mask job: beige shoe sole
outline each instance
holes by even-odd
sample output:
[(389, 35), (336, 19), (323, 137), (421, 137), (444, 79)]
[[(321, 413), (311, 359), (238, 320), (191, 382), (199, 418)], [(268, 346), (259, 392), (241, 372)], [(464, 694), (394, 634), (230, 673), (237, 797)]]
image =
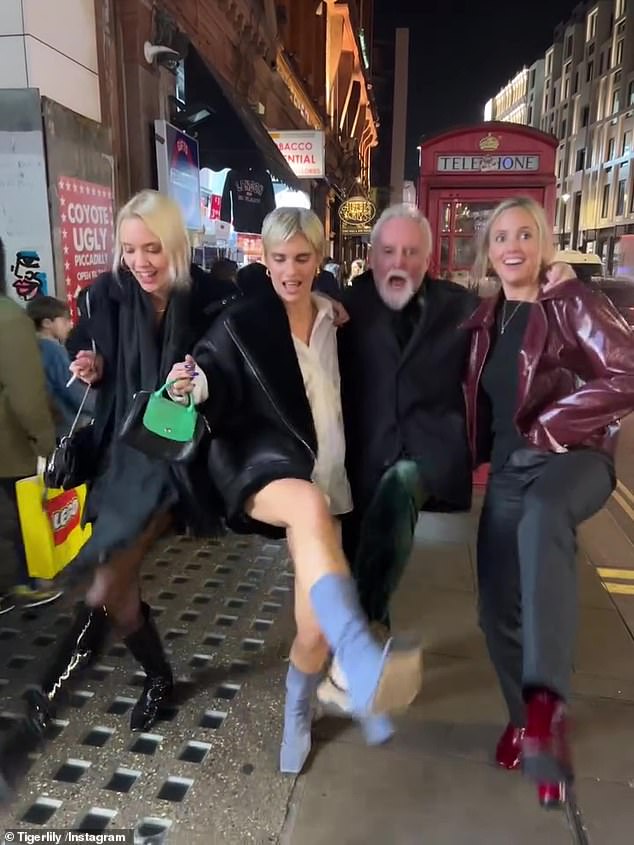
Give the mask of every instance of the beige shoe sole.
[(422, 683), (423, 668), (422, 645), (400, 645), (391, 639), (386, 647), (387, 653), (376, 692), (370, 706), (370, 712), (374, 714), (403, 712), (410, 705), (419, 693)]

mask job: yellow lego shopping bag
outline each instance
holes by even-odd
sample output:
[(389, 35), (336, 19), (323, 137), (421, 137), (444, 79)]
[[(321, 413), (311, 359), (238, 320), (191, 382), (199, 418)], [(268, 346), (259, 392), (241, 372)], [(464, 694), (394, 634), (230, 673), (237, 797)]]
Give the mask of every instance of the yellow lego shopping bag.
[(82, 517), (87, 491), (85, 484), (67, 491), (60, 489), (46, 489), (41, 475), (37, 475), (16, 482), (16, 496), (29, 575), (34, 578), (51, 579), (74, 559), (91, 534), (91, 525), (82, 526)]

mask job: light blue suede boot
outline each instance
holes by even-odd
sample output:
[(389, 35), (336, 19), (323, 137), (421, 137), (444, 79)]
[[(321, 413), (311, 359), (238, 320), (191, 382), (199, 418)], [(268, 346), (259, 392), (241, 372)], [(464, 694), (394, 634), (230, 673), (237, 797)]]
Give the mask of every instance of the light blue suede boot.
[(323, 676), (322, 672), (311, 674), (302, 672), (290, 662), (286, 680), (286, 692), (283, 735), (280, 753), (280, 772), (290, 774), (299, 774), (308, 758), (311, 748), (311, 731), (313, 712), (313, 700), (316, 689)]
[(422, 671), (421, 644), (397, 645), (393, 638), (383, 647), (374, 639), (360, 606), (354, 581), (349, 575), (329, 574), (318, 580), (310, 590), (310, 599), (321, 629), (348, 681), (352, 713), (356, 718), (364, 718), (373, 714), (402, 711), (412, 702), (420, 688)]
[(395, 733), (395, 727), (389, 716), (382, 714), (378, 714), (364, 717), (360, 719), (359, 723), (367, 745), (376, 746), (381, 745), (389, 741)]

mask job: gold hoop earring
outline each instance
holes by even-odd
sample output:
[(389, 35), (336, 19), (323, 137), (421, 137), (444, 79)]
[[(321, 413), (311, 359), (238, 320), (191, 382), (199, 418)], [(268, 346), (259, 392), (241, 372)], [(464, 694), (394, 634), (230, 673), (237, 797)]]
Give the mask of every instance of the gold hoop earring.
[(267, 266), (266, 268), (266, 275), (270, 280), (271, 276), (270, 270)]

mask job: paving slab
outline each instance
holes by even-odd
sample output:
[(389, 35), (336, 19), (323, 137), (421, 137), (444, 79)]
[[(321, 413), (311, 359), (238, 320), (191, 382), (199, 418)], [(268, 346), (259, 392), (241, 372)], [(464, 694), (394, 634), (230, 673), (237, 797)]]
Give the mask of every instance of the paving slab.
[(534, 792), (517, 774), (498, 771), (493, 766), (464, 760), (424, 755), (418, 750), (412, 752), (371, 749), (347, 745), (343, 753), (337, 742), (318, 747), (310, 772), (299, 779), (294, 797), (298, 809), (291, 813), (281, 841), (285, 845), (383, 845), (390, 843), (405, 845), (535, 845), (570, 845), (570, 837), (563, 815), (546, 813), (538, 807)]

